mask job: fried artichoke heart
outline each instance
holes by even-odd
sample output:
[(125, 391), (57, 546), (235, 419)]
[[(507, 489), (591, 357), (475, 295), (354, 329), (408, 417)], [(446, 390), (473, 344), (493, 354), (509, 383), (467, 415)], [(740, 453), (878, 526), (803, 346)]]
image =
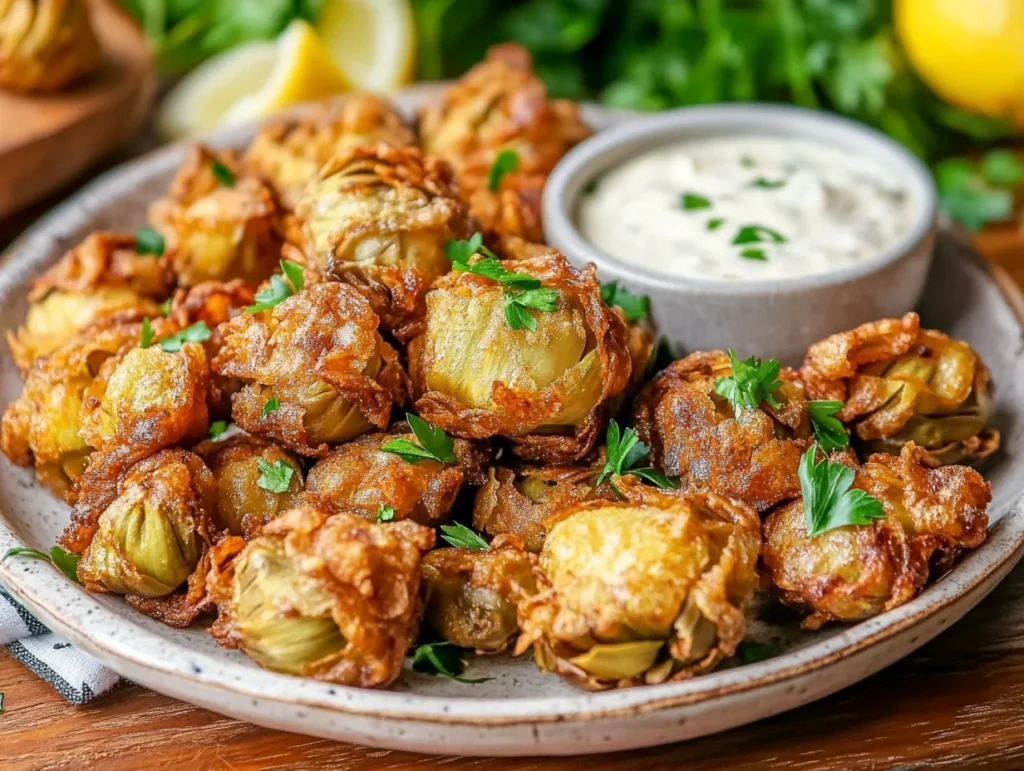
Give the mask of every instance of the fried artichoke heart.
[(791, 501), (770, 514), (764, 525), (764, 564), (784, 603), (809, 613), (802, 626), (815, 629), (828, 621), (859, 621), (909, 602), (927, 583), (931, 575), (940, 575), (948, 569), (963, 550), (977, 547), (985, 540), (988, 521), (987, 507), (991, 499), (990, 485), (974, 470), (963, 466), (929, 467), (928, 453), (911, 443), (906, 444), (899, 455), (875, 454), (857, 471), (853, 486), (879, 499), (887, 516), (868, 525), (839, 527), (808, 539), (803, 500)]
[(410, 371), (418, 397), (415, 409), (422, 418), (456, 436), (482, 438), (498, 435), (510, 437), (515, 453), (524, 459), (550, 463), (567, 463), (581, 458), (593, 449), (612, 399), (628, 386), (631, 370), (626, 327), (620, 316), (602, 303), (593, 265), (581, 271), (572, 267), (561, 254), (551, 253), (540, 258), (506, 263), (510, 268), (540, 280), (544, 287), (558, 290), (557, 308), (550, 312), (532, 312), (537, 329), (511, 329), (506, 322), (504, 288), (493, 281), (469, 272), (453, 272), (439, 279), (427, 296), (427, 330), (409, 344)]
[[(207, 465), (214, 477), (217, 492), (216, 521), (218, 529), (242, 536), (248, 541), (258, 536), (264, 525), (281, 513), (297, 506), (304, 486), (302, 468), (298, 459), (272, 442), (251, 435), (239, 434), (219, 441), (204, 441), (195, 447), (194, 451)], [(287, 488), (281, 493), (260, 484), (264, 464), (270, 466), (287, 465), (292, 471)]]
[(362, 687), (383, 687), (394, 681), (401, 671), (406, 652), (416, 638), (423, 608), (420, 594), (421, 556), (434, 545), (434, 531), (409, 521), (376, 525), (352, 514), (329, 514), (308, 506), (288, 511), (266, 525), (261, 536), (247, 544), (239, 537), (228, 538), (216, 547), (208, 585), (211, 598), (218, 604), (219, 616), (210, 633), (225, 647), (239, 648), (264, 668), (336, 683)]
[(16, 362), (24, 376), (35, 361), (46, 356), (94, 324), (101, 322), (110, 324), (159, 315), (159, 301), (170, 293), (172, 283), (157, 257), (137, 254), (135, 235), (109, 232), (95, 232), (70, 251), (53, 267), (33, 282), (29, 295), (30, 306), (24, 324), (16, 333), (8, 332), (8, 342)]
[(809, 414), (803, 386), (795, 372), (784, 368), (780, 373), (781, 386), (773, 395), (781, 405), (778, 409), (763, 401), (757, 409), (744, 409), (738, 418), (732, 405), (714, 391), (717, 379), (733, 374), (728, 355), (721, 351), (693, 353), (664, 369), (639, 393), (634, 406), (633, 420), (640, 439), (650, 447), (652, 463), (666, 474), (680, 477), (689, 490), (713, 492), (745, 503), (762, 512), (801, 493), (798, 472), (800, 458), (812, 441)]
[(882, 319), (829, 337), (811, 346), (800, 374), (812, 399), (838, 399), (845, 403), (836, 416), (851, 428), (863, 451), (899, 454), (904, 444), (910, 441), (927, 451), (926, 460), (934, 466), (979, 460), (998, 450), (1000, 433), (987, 425), (991, 410), (988, 369), (970, 345), (933, 330), (921, 329), (918, 314), (909, 312), (900, 319)]
[(206, 281), (240, 279), (251, 285), (257, 285), (271, 274), (278, 264), (283, 241), (281, 215), (271, 190), (256, 177), (238, 175), (238, 163), (231, 154), (219, 153), (197, 144), (177, 174), (167, 198), (158, 201), (150, 207), (150, 219), (166, 239), (166, 249), (162, 261), (174, 274), (179, 285), (189, 287)]
[(242, 314), (222, 325), (223, 345), (212, 364), (216, 374), (239, 379), (247, 383), (233, 400), (232, 414), (236, 423), (248, 432), (272, 438), (299, 454), (315, 457), (326, 456), (330, 445), (348, 441), (375, 428), (387, 428), (393, 403), (404, 403), (408, 388), (406, 376), (398, 362), (397, 353), (377, 333), (377, 316), (356, 289), (334, 281), (310, 286), (266, 311)]
[(404, 341), (420, 329), (425, 311), (423, 297), (433, 281), (449, 271), (451, 265), (443, 250), (447, 241), (469, 238), (476, 228), (454, 186), (447, 165), (423, 154), (415, 147), (402, 148), (380, 145), (360, 148), (329, 161), (310, 184), (296, 211), (302, 223), (301, 247), (307, 262), (324, 274), (354, 284), (369, 298), (385, 329)]
[(480, 653), (500, 652), (506, 648), (518, 632), (517, 609), (518, 603), (536, 592), (536, 580), (533, 573), (536, 557), (522, 550), (522, 544), (515, 538), (502, 537), (494, 541), (489, 549), (443, 548), (430, 552), (423, 560), (423, 576), (426, 589), (425, 622), (444, 640), (459, 647), (473, 649)]
[(484, 469), (490, 459), (490, 452), (479, 443), (460, 439), (455, 440), (454, 452), (460, 463), (456, 465), (427, 460), (412, 464), (395, 454), (381, 451), (381, 447), (396, 439), (403, 438), (413, 442), (418, 441), (403, 422), (394, 426), (390, 432), (369, 434), (342, 445), (317, 462), (309, 471), (306, 490), (325, 510), (357, 514), (374, 521), (381, 506), (391, 506), (394, 521), (409, 519), (424, 525), (435, 525), (447, 521), (449, 513), (465, 483), (478, 484), (484, 480)]
[(91, 22), (87, 0), (0, 0), (0, 87), (23, 93), (49, 93), (62, 91), (98, 69), (102, 59), (102, 51)]
[(712, 493), (682, 494), (657, 491), (628, 476), (614, 480), (624, 499), (619, 501), (590, 501), (565, 509), (548, 521), (548, 534), (540, 555), (539, 592), (519, 605), (521, 633), (515, 652), (522, 653), (532, 644), (539, 668), (556, 673), (590, 690), (680, 680), (705, 672), (733, 653), (746, 631), (745, 611), (759, 582), (756, 567), (760, 544), (760, 521), (752, 508)]
[(326, 162), (359, 147), (383, 143), (396, 147), (415, 146), (415, 137), (392, 106), (383, 98), (368, 92), (342, 96), (319, 105), (306, 115), (276, 119), (263, 125), (247, 152), (245, 161), (250, 171), (265, 180), (275, 189), (282, 204), (290, 211), (297, 206), (307, 183)]

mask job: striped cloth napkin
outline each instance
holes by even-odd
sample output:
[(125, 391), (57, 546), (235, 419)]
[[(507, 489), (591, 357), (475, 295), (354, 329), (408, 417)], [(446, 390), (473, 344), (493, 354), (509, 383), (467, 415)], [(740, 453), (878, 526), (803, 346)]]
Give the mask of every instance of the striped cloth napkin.
[(56, 637), (25, 608), (0, 587), (0, 645), (4, 645), (11, 655), (52, 686), (62, 696), (73, 705), (83, 705), (108, 692), (117, 685), (120, 677), (83, 652)]

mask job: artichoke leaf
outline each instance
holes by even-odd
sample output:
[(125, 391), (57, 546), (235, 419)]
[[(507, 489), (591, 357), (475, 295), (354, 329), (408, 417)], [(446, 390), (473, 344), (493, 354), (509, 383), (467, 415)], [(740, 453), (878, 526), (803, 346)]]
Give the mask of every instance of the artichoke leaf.
[(614, 680), (635, 677), (645, 672), (653, 666), (660, 650), (664, 647), (664, 641), (636, 641), (632, 642), (609, 644), (596, 644), (584, 653), (569, 659), (571, 663), (590, 674), (605, 679)]

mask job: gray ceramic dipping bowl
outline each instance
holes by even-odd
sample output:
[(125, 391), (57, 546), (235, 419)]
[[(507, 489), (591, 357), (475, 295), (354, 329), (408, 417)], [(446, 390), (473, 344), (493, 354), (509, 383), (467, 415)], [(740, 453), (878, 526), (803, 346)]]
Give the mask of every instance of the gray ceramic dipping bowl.
[[(734, 348), (739, 356), (775, 357), (790, 365), (801, 364), (808, 345), (828, 335), (874, 319), (898, 316), (914, 308), (922, 292), (931, 263), (936, 231), (937, 194), (930, 173), (924, 165), (895, 141), (864, 125), (826, 113), (780, 105), (740, 103), (677, 109), (629, 120), (594, 135), (565, 155), (548, 179), (542, 201), (546, 240), (577, 265), (596, 263), (600, 281), (619, 280), (624, 287), (650, 296), (653, 321), (678, 355), (691, 351)], [(576, 227), (576, 207), (583, 190), (607, 171), (646, 150), (662, 144), (730, 135), (754, 135), (802, 138), (873, 160), (894, 173), (907, 189), (913, 213), (909, 227), (900, 239), (862, 264), (818, 275), (758, 281), (722, 281), (685, 278), (657, 273), (619, 260), (589, 243)]]

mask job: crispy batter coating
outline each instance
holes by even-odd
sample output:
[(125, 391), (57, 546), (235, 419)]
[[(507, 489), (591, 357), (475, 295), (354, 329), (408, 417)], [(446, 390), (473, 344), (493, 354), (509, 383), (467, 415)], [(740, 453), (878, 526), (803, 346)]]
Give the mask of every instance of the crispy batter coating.
[[(216, 525), (219, 530), (226, 530), (233, 535), (241, 535), (248, 541), (258, 536), (265, 525), (279, 514), (295, 507), (304, 488), (302, 466), (297, 458), (272, 442), (261, 438), (244, 434), (238, 434), (219, 441), (205, 441), (194, 447), (194, 452), (206, 463), (213, 475), (217, 487)], [(260, 485), (260, 480), (263, 475), (260, 460), (272, 466), (283, 462), (293, 470), (287, 489), (279, 493)]]
[(40, 481), (69, 503), (76, 499), (71, 483), (83, 472), (92, 448), (82, 434), (84, 401), (88, 390), (107, 376), (103, 363), (121, 355), (138, 344), (138, 325), (95, 327), (64, 344), (29, 372), (22, 394), (6, 408), (2, 425), (2, 449), (13, 463), (24, 466), (35, 465)]
[(594, 484), (600, 469), (583, 466), (527, 466), (513, 468), (494, 466), (489, 469), (487, 481), (477, 492), (473, 508), (473, 527), (490, 536), (510, 535), (521, 539), (527, 552), (536, 553), (541, 552), (546, 532), (545, 521), (562, 510), (588, 500), (606, 496)]
[(102, 59), (102, 52), (90, 19), (87, 0), (0, 0), (0, 87), (23, 93), (48, 93), (61, 91), (96, 71)]
[(205, 606), (205, 580), (208, 569), (208, 552), (214, 537), (213, 513), (216, 507), (216, 485), (210, 472), (198, 457), (184, 450), (176, 448), (157, 453), (130, 468), (117, 483), (117, 497), (104, 507), (97, 518), (95, 534), (84, 551), (78, 566), (78, 577), (89, 591), (128, 595), (136, 609), (173, 626), (187, 626)]
[(511, 438), (515, 453), (524, 459), (560, 464), (580, 459), (593, 449), (612, 399), (626, 388), (632, 372), (625, 325), (620, 316), (602, 303), (593, 265), (582, 271), (573, 268), (563, 256), (554, 251), (543, 257), (509, 263), (510, 268), (540, 280), (545, 288), (558, 289), (559, 295), (555, 312), (531, 311), (537, 329), (510, 329), (506, 321), (504, 289), (494, 281), (468, 272), (453, 272), (438, 280), (427, 296), (427, 325), (425, 333), (409, 344), (410, 373), (417, 391), (416, 410), (425, 420), (459, 437), (478, 438), (500, 435)]
[(876, 453), (858, 470), (853, 485), (879, 499), (887, 516), (862, 526), (844, 526), (808, 539), (802, 499), (790, 502), (770, 514), (764, 525), (764, 564), (784, 603), (808, 612), (802, 626), (815, 629), (828, 621), (857, 621), (907, 603), (927, 584), (930, 575), (945, 572), (964, 549), (975, 548), (985, 540), (988, 522), (987, 507), (991, 499), (990, 485), (975, 471), (963, 466), (929, 467), (927, 453), (909, 442), (898, 456)]
[(651, 449), (651, 458), (654, 465), (669, 475), (681, 477), (689, 489), (711, 491), (748, 504), (761, 513), (779, 502), (800, 495), (798, 468), (801, 455), (811, 444), (811, 426), (802, 384), (794, 371), (783, 369), (780, 375), (783, 385), (773, 396), (783, 405), (777, 409), (763, 402), (758, 409), (746, 409), (738, 419), (732, 406), (714, 391), (715, 381), (732, 373), (728, 355), (720, 351), (695, 353), (675, 362), (658, 374), (636, 399), (633, 416), (638, 435)]
[[(252, 285), (259, 284), (273, 272), (278, 263), (283, 242), (279, 208), (270, 189), (256, 177), (238, 176), (238, 161), (229, 152), (217, 153), (201, 145), (196, 145), (174, 179), (168, 196), (150, 207), (150, 219), (166, 239), (166, 249), (162, 261), (174, 274), (179, 285), (188, 287), (210, 280), (227, 281), (238, 278)], [(227, 183), (214, 172), (219, 163), (229, 170), (231, 182)]]
[(16, 362), (25, 376), (34, 363), (94, 324), (141, 320), (145, 316), (159, 315), (158, 301), (171, 293), (170, 277), (155, 256), (135, 253), (135, 235), (100, 231), (91, 234), (32, 284), (29, 294), (30, 307), (24, 324), (17, 332), (8, 332), (7, 339)]
[(485, 241), (502, 256), (514, 259), (523, 259), (543, 252), (542, 196), (547, 174), (526, 174), (514, 172), (505, 175), (501, 180), (497, 190), (492, 191), (487, 186), (474, 189), (468, 196), (470, 210), (480, 223)]
[(416, 144), (415, 137), (389, 102), (380, 96), (367, 93), (353, 93), (320, 103), (310, 113), (272, 120), (262, 126), (246, 154), (245, 161), (250, 171), (263, 179), (275, 189), (282, 204), (290, 210), (297, 206), (307, 183), (326, 162), (359, 147), (383, 143), (396, 147), (410, 147)]
[(268, 524), (260, 537), (246, 545), (241, 538), (228, 538), (217, 547), (209, 579), (210, 598), (218, 604), (219, 618), (210, 631), (221, 645), (240, 649), (265, 668), (336, 683), (362, 687), (384, 687), (398, 678), (406, 652), (416, 638), (423, 609), (420, 594), (421, 556), (434, 545), (434, 531), (409, 521), (377, 525), (355, 515), (327, 513), (311, 507), (301, 507), (285, 513)]
[(1000, 439), (999, 432), (986, 426), (990, 415), (989, 374), (979, 355), (966, 343), (952, 339), (938, 331), (921, 329), (917, 313), (909, 313), (900, 319), (882, 319), (826, 338), (810, 347), (801, 375), (812, 398), (842, 400), (845, 406), (836, 416), (851, 427), (865, 451), (898, 454), (905, 443), (911, 441), (928, 451), (926, 458), (933, 466), (981, 459), (998, 450)]
[(474, 649), (478, 653), (492, 653), (504, 650), (518, 632), (517, 607), (520, 602), (536, 593), (536, 580), (533, 573), (537, 557), (523, 550), (519, 539), (503, 536), (495, 540), (489, 549), (443, 548), (430, 552), (423, 560), (423, 577), (426, 588), (425, 621), (442, 639), (459, 647)]
[(403, 341), (420, 330), (425, 312), (423, 297), (433, 281), (451, 269), (443, 248), (448, 240), (469, 238), (476, 228), (453, 184), (448, 166), (413, 147), (403, 148), (381, 145), (358, 148), (330, 160), (318, 173), (296, 210), (302, 224), (301, 246), (306, 262), (326, 275), (351, 283), (362, 291), (380, 317), (384, 328)]
[(449, 465), (427, 460), (412, 465), (396, 454), (380, 451), (382, 446), (397, 438), (417, 441), (404, 421), (387, 432), (366, 435), (333, 450), (310, 469), (306, 489), (319, 505), (329, 511), (345, 511), (375, 521), (381, 505), (394, 508), (394, 520), (410, 519), (424, 525), (434, 525), (445, 522), (458, 494), (465, 483), (478, 484), (484, 480), (484, 471), (492, 456), (485, 443), (456, 439), (454, 449), (459, 465)]
[[(267, 311), (242, 314), (222, 325), (223, 346), (213, 361), (213, 370), (222, 376), (239, 378), (248, 384), (234, 398), (232, 413), (235, 422), (250, 433), (270, 437), (304, 456), (323, 457), (332, 446), (388, 424), (393, 403), (405, 402), (408, 381), (394, 351), (377, 332), (377, 317), (360, 293), (346, 284), (328, 282), (310, 286)], [(267, 408), (273, 398), (277, 400), (278, 409)]]
[(751, 507), (711, 493), (686, 494), (668, 493), (645, 486), (633, 477), (615, 478), (624, 501), (589, 501), (565, 509), (548, 522), (548, 534), (540, 557), (539, 594), (519, 604), (520, 637), (515, 652), (520, 653), (532, 644), (539, 668), (553, 671), (586, 688), (599, 689), (678, 680), (708, 671), (734, 652), (746, 629), (744, 612), (758, 584), (756, 566), (760, 545), (760, 521)]

